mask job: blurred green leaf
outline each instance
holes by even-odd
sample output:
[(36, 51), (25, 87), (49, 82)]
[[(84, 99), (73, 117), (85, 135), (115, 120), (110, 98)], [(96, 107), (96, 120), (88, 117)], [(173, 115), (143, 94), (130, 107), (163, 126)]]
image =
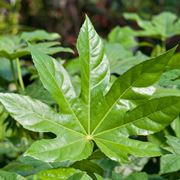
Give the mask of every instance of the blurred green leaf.
[(131, 51), (127, 50), (122, 46), (120, 44), (114, 43), (106, 43), (105, 48), (109, 61), (110, 61), (111, 73), (122, 74), (132, 67), (139, 63), (144, 61), (148, 59), (148, 57), (140, 52), (137, 52), (134, 56), (133, 53)]
[(91, 180), (91, 178), (84, 172), (71, 168), (58, 168), (60, 169), (55, 169), (45, 170), (40, 172), (33, 176), (35, 177), (33, 178), (37, 178), (43, 180), (66, 180), (64, 179), (69, 180)]
[(130, 50), (131, 48), (136, 46), (137, 44), (136, 39), (135, 41), (135, 36), (137, 35), (136, 31), (135, 31), (129, 27), (122, 27), (116, 26), (118, 27), (113, 28), (109, 34), (108, 37), (108, 41), (111, 43), (116, 43), (120, 44), (125, 48)]
[(160, 174), (164, 174), (172, 172), (176, 172), (176, 171), (180, 170), (180, 138), (173, 136), (167, 136), (166, 139), (167, 137), (167, 142), (169, 145), (173, 150), (172, 154), (167, 154), (161, 157), (160, 166)]
[(135, 20), (138, 24), (143, 30), (141, 30), (137, 31), (138, 35), (141, 36), (151, 36), (158, 37), (163, 40), (173, 36), (176, 35), (180, 34), (180, 30), (179, 32), (180, 26), (180, 19), (174, 14), (170, 12), (162, 12), (162, 13), (152, 17), (151, 21), (145, 20), (144, 20), (134, 13), (124, 13), (124, 16), (126, 19)]
[(6, 171), (0, 170), (0, 179), (3, 180), (25, 180), (25, 178), (17, 174), (12, 172), (8, 172)]
[(61, 37), (60, 36), (58, 33), (49, 33), (44, 30), (34, 30), (36, 31), (28, 32), (23, 32), (20, 37), (22, 38), (20, 39), (22, 39), (29, 42), (39, 41), (48, 40), (55, 40)]

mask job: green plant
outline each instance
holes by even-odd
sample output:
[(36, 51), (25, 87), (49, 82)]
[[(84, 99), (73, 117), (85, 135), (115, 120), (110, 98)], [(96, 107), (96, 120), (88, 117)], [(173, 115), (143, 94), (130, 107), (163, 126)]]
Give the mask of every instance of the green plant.
[(10, 93), (0, 93), (0, 101), (15, 120), (17, 121), (26, 129), (37, 132), (51, 132), (57, 136), (52, 139), (46, 139), (38, 140), (32, 144), (30, 148), (25, 152), (24, 156), (29, 156), (45, 162), (61, 162), (70, 161), (70, 162), (79, 161), (88, 158), (93, 152), (97, 148), (109, 158), (119, 162), (124, 162), (128, 161), (128, 156), (131, 155), (141, 157), (152, 157), (161, 155), (161, 151), (158, 146), (150, 142), (145, 142), (136, 138), (139, 136), (145, 136), (160, 131), (172, 122), (180, 114), (180, 98), (175, 96), (169, 96), (153, 98), (154, 89), (151, 86), (158, 80), (168, 64), (176, 48), (174, 48), (159, 56), (143, 62), (134, 66), (117, 78), (111, 86), (110, 81), (110, 68), (108, 60), (105, 53), (102, 41), (95, 31), (87, 16), (82, 27), (78, 38), (77, 45), (81, 67), (81, 90), (80, 94), (76, 94), (67, 71), (63, 67), (60, 63), (40, 50), (30, 43), (28, 49), (31, 53), (33, 61), (38, 72), (43, 85), (48, 90), (59, 106), (59, 108), (54, 109), (38, 100), (33, 99), (27, 96)]

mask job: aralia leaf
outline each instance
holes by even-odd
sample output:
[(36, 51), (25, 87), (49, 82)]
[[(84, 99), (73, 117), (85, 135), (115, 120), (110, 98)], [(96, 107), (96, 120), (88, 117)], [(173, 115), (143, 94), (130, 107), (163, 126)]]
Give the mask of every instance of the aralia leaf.
[(178, 96), (169, 96), (157, 98), (152, 97), (154, 90), (151, 86), (158, 80), (168, 64), (176, 48), (174, 48), (161, 55), (141, 63), (134, 66), (124, 73), (111, 84), (110, 79), (110, 68), (108, 60), (106, 56), (101, 38), (97, 34), (93, 26), (88, 17), (86, 19), (81, 29), (77, 43), (81, 67), (81, 93), (77, 95), (72, 84), (69, 76), (67, 72), (60, 63), (45, 53), (36, 49), (33, 45), (29, 45), (33, 60), (38, 72), (43, 85), (48, 90), (59, 106), (59, 112), (56, 112), (49, 107), (38, 100), (34, 100), (26, 96), (0, 93), (0, 101), (11, 115), (21, 124), (27, 129), (39, 132), (53, 132), (57, 137), (53, 139), (44, 139), (37, 141), (27, 150), (26, 155), (31, 156), (35, 158), (46, 162), (61, 161), (78, 161), (89, 157), (93, 151), (93, 144), (96, 143), (97, 147), (107, 156), (112, 159), (119, 161), (124, 161), (128, 159), (128, 155), (132, 155), (141, 157), (146, 156), (159, 156), (161, 153), (159, 147), (149, 142), (144, 142), (131, 138), (138, 135), (148, 135), (159, 131), (163, 128), (171, 123), (180, 113), (180, 100)]

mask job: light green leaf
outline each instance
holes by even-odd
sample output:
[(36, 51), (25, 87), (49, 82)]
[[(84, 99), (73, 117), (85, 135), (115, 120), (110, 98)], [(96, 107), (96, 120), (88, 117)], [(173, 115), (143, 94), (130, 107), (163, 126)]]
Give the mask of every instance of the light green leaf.
[(126, 180), (148, 180), (148, 175), (144, 172), (136, 172), (134, 173), (133, 173), (127, 177), (123, 179)]
[(49, 92), (43, 87), (42, 83), (38, 80), (36, 82), (35, 80), (32, 84), (28, 85), (23, 93), (25, 95), (27, 95), (33, 98), (33, 99), (37, 99), (47, 104), (51, 105), (55, 103), (55, 102)]
[(6, 171), (0, 170), (0, 179), (3, 180), (25, 180), (25, 178), (17, 174), (12, 172), (8, 172)]
[[(1, 57), (5, 57), (8, 59), (13, 60), (17, 58), (25, 56), (29, 54), (30, 54), (29, 47), (28, 49), (27, 44), (23, 39), (23, 42), (19, 35), (14, 36), (10, 35), (12, 36), (4, 36), (0, 37), (0, 55)], [(54, 54), (60, 52), (66, 52), (73, 53), (73, 51), (69, 48), (67, 48), (61, 47), (59, 42), (55, 41), (51, 42), (35, 42), (33, 43), (36, 49), (37, 49), (46, 53), (47, 54)], [(33, 36), (33, 34), (35, 32), (31, 32)]]
[[(160, 153), (160, 149), (155, 145), (151, 143), (147, 142), (143, 142), (136, 140), (130, 139), (120, 135), (118, 136), (114, 135), (113, 133), (109, 134), (103, 134), (105, 137), (104, 137), (100, 135), (96, 137), (97, 136), (94, 137), (95, 141), (100, 149), (105, 154), (111, 159), (115, 161), (124, 162), (126, 162), (128, 159), (128, 154), (131, 154), (138, 157), (149, 157), (158, 156), (162, 153)], [(110, 137), (108, 137), (106, 136), (110, 135)]]
[[(1, 103), (0, 104), (0, 127), (1, 131), (0, 132), (0, 140), (3, 139), (4, 135), (5, 135), (6, 125), (5, 126), (4, 121), (8, 116), (8, 114), (5, 110)], [(7, 132), (6, 133), (7, 135)]]
[(179, 69), (180, 67), (180, 59), (179, 61), (180, 57), (180, 53), (176, 53), (176, 55), (175, 53), (168, 65), (169, 68), (172, 69)]
[[(61, 47), (59, 42), (54, 41), (52, 42), (42, 42), (34, 44), (33, 43), (34, 48), (38, 49), (39, 51), (46, 52), (46, 54), (51, 54), (49, 55), (54, 54), (61, 52), (65, 52), (72, 53), (74, 52), (69, 48), (67, 48)], [(24, 48), (23, 51), (27, 49), (27, 51), (29, 51), (28, 47), (26, 48)]]
[(88, 17), (86, 15), (86, 20), (83, 25), (80, 31), (80, 33), (77, 42), (77, 48), (79, 53), (81, 66), (81, 97), (87, 107), (87, 108), (83, 110), (86, 111), (86, 117), (87, 121), (86, 128), (90, 134), (91, 128), (91, 106), (92, 108), (94, 103), (93, 101), (99, 97), (97, 96), (102, 96), (104, 89), (106, 89), (109, 82), (110, 74), (109, 63), (107, 58), (104, 52), (103, 43), (102, 41), (96, 32)]
[(29, 45), (29, 49), (31, 50), (31, 54), (33, 59), (33, 61), (35, 64), (36, 69), (37, 69), (41, 80), (45, 88), (51, 93), (54, 98), (58, 103), (62, 109), (62, 111), (69, 112), (71, 111), (70, 104), (69, 106), (69, 101), (76, 97), (76, 95), (70, 80), (70, 78), (66, 71), (61, 64), (54, 59), (38, 50), (33, 46), (31, 45)]
[(163, 97), (168, 96), (180, 96), (180, 90), (178, 89), (166, 88), (158, 87), (157, 89), (156, 87), (156, 91), (153, 95), (153, 98)]
[(34, 41), (50, 40), (55, 40), (61, 37), (60, 36), (60, 35), (56, 33), (49, 33), (44, 30), (34, 30), (36, 31), (28, 32), (23, 32), (20, 37), (22, 38), (20, 39), (24, 39), (23, 40), (31, 42)]
[(180, 155), (180, 138), (179, 138), (172, 136), (168, 135), (167, 137), (166, 135), (167, 141), (167, 142), (173, 149), (175, 154), (176, 153), (178, 155)]
[(161, 157), (160, 162), (160, 173), (163, 174), (172, 172), (176, 172), (176, 171), (180, 170), (180, 138), (179, 138), (172, 136), (168, 135), (167, 137), (166, 135), (168, 145), (173, 149), (172, 154), (167, 154)]
[(180, 171), (180, 155), (174, 154), (168, 154), (166, 155), (165, 155), (161, 157), (160, 170), (160, 174), (164, 174), (178, 171), (179, 169)]
[(128, 49), (130, 49), (138, 44), (137, 43), (135, 40), (135, 37), (137, 33), (132, 29), (128, 27), (120, 27), (118, 26), (111, 30), (111, 31), (108, 36), (108, 39), (110, 43), (118, 43), (122, 45), (124, 47)]
[(180, 69), (175, 69), (167, 71), (164, 73), (163, 74), (159, 82), (160, 87), (161, 86), (168, 87), (174, 87), (172, 88), (178, 87), (176, 88), (180, 87)]
[(14, 119), (16, 119), (23, 127), (32, 131), (41, 132), (51, 132), (58, 136), (54, 139), (48, 140), (44, 140), (36, 141), (28, 150), (25, 154), (27, 156), (31, 156), (40, 160), (48, 162), (60, 161), (69, 160), (77, 160), (82, 159), (87, 157), (91, 154), (92, 148), (92, 143), (86, 140), (83, 134), (80, 133), (79, 125), (76, 122), (71, 114), (59, 114), (54, 111), (49, 107), (41, 102), (37, 100), (33, 100), (29, 97), (20, 95), (12, 94), (4, 94), (0, 93), (0, 100)]
[(148, 57), (143, 54), (139, 52), (137, 52), (134, 56), (132, 52), (124, 48), (121, 44), (115, 43), (106, 43), (105, 45), (105, 49), (109, 60), (111, 69), (111, 73), (122, 74), (135, 65), (140, 63), (141, 62), (145, 61)]
[(91, 180), (91, 178), (84, 172), (71, 168), (60, 168), (58, 169), (54, 169), (46, 170), (42, 171), (35, 175), (33, 176), (36, 178), (43, 180), (66, 180), (64, 179), (69, 180)]
[[(177, 117), (171, 124), (172, 129), (174, 130), (175, 134), (179, 139), (180, 137), (180, 130), (179, 132), (180, 128), (180, 117)], [(179, 93), (180, 95), (180, 90)]]
[(165, 39), (175, 35), (177, 35), (180, 33), (179, 31), (180, 25), (180, 21), (175, 14), (168, 12), (162, 12), (162, 13), (157, 15), (153, 17), (151, 21), (141, 19), (137, 14), (131, 13), (125, 13), (124, 15), (126, 19), (136, 20), (138, 24), (143, 30), (141, 30), (138, 32), (140, 36), (155, 36), (160, 38), (164, 40)]

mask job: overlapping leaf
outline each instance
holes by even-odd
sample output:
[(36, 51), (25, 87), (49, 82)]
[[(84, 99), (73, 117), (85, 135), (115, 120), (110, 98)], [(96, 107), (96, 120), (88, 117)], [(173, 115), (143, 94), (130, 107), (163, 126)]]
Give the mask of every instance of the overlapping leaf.
[(81, 67), (81, 92), (79, 96), (74, 89), (69, 76), (65, 69), (57, 61), (31, 45), (29, 46), (35, 66), (37, 69), (41, 80), (44, 86), (51, 94), (58, 104), (61, 112), (56, 112), (49, 107), (38, 100), (34, 100), (26, 96), (11, 94), (0, 94), (0, 100), (11, 115), (21, 124), (27, 129), (39, 132), (51, 132), (55, 134), (57, 138), (37, 141), (27, 150), (26, 155), (48, 162), (69, 160), (74, 161), (84, 159), (91, 155), (94, 142), (98, 146), (101, 151), (110, 158), (118, 161), (127, 160), (129, 154), (141, 157), (144, 156), (156, 156), (160, 155), (160, 151), (157, 146), (149, 142), (144, 142), (130, 138), (136, 135), (146, 135), (154, 133), (161, 130), (175, 119), (180, 112), (180, 98), (171, 96), (156, 98), (149, 100), (154, 91), (151, 86), (158, 80), (169, 62), (173, 54), (175, 49), (173, 49), (159, 56), (136, 65), (124, 73), (110, 86), (110, 72), (109, 63), (105, 53), (102, 41), (94, 29), (87, 16), (82, 27), (78, 38), (77, 45)]

